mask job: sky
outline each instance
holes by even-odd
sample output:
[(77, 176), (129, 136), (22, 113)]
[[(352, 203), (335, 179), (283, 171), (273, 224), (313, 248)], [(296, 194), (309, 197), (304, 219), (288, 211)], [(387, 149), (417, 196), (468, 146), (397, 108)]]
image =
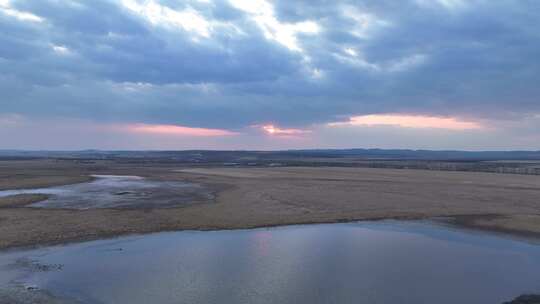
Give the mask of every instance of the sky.
[(0, 0), (0, 149), (63, 150), (94, 149), (152, 149), (239, 149), (262, 150), (320, 148), (390, 148), (484, 150), (540, 150), (540, 0), (333, 0), (91, 0)]

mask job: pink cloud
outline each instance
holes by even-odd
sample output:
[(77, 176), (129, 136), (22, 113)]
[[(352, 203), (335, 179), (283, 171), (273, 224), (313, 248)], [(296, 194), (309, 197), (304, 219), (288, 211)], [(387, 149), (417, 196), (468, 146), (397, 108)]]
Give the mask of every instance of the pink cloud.
[(204, 137), (224, 136), (228, 136), (237, 135), (238, 133), (227, 130), (221, 129), (197, 128), (175, 125), (153, 124), (133, 124), (127, 126), (127, 130), (131, 132), (138, 133), (156, 134), (185, 136)]
[(461, 120), (461, 119), (454, 117), (442, 117), (436, 116), (416, 115), (394, 114), (375, 114), (373, 115), (354, 116), (349, 118), (349, 121), (343, 122), (338, 122), (327, 124), (330, 126), (345, 126), (349, 125), (358, 126), (367, 126), (386, 125), (410, 128), (428, 128), (454, 130), (464, 130), (485, 129), (485, 126), (478, 122)]

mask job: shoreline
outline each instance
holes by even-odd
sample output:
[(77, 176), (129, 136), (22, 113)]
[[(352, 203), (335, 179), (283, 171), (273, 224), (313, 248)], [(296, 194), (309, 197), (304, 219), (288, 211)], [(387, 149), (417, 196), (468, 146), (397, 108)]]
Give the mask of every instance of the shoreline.
[(30, 250), (41, 248), (59, 246), (103, 240), (111, 240), (119, 238), (135, 236), (142, 236), (163, 233), (186, 232), (209, 232), (228, 231), (245, 230), (268, 229), (295, 226), (324, 225), (341, 224), (350, 224), (366, 222), (401, 221), (402, 222), (427, 221), (435, 225), (440, 225), (448, 228), (471, 232), (472, 233), (482, 233), (516, 240), (536, 243), (540, 243), (540, 233), (534, 232), (509, 229), (498, 227), (488, 228), (474, 224), (474, 220), (480, 218), (497, 218), (502, 216), (490, 214), (488, 215), (468, 215), (446, 216), (422, 217), (399, 216), (389, 217), (381, 217), (328, 221), (294, 222), (288, 223), (222, 227), (206, 227), (179, 229), (169, 229), (165, 228), (160, 230), (123, 233), (115, 233), (100, 235), (82, 236), (56, 241), (50, 241), (36, 242), (33, 244), (26, 244), (0, 247), (0, 253)]

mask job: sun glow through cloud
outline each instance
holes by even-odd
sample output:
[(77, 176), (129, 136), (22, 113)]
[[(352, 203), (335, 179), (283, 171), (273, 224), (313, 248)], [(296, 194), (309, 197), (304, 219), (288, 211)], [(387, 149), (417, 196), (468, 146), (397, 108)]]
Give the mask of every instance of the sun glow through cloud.
[(228, 23), (215, 20), (207, 20), (200, 12), (189, 6), (181, 10), (176, 10), (161, 4), (157, 1), (151, 0), (147, 1), (127, 0), (122, 0), (121, 3), (125, 8), (149, 21), (153, 26), (162, 26), (170, 28), (180, 28), (186, 31), (197, 35), (204, 38), (210, 38), (214, 30), (226, 28), (233, 31), (231, 32), (239, 33), (239, 29)]
[(485, 127), (478, 122), (466, 121), (453, 117), (441, 117), (435, 116), (413, 115), (390, 114), (376, 114), (372, 115), (354, 116), (349, 118), (349, 121), (332, 123), (328, 124), (330, 126), (345, 126), (349, 125), (354, 126), (372, 126), (383, 125), (410, 128), (429, 128), (436, 129), (459, 130), (465, 130), (484, 129)]
[(237, 133), (231, 131), (220, 129), (197, 128), (175, 125), (153, 124), (135, 124), (127, 126), (128, 130), (135, 133), (148, 133), (152, 134), (173, 135), (187, 136), (200, 137), (207, 137), (228, 136), (237, 135)]
[(292, 51), (303, 52), (303, 50), (299, 45), (297, 38), (298, 34), (316, 34), (320, 32), (320, 26), (315, 22), (310, 20), (294, 23), (284, 23), (279, 21), (275, 14), (274, 7), (270, 2), (263, 0), (229, 0), (230, 3), (236, 8), (249, 14), (253, 20), (263, 32), (266, 39), (273, 40)]
[(69, 55), (71, 53), (69, 49), (65, 46), (61, 45), (56, 45), (52, 44), (51, 47), (55, 53), (62, 55)]
[(299, 129), (287, 128), (279, 128), (271, 124), (261, 126), (260, 127), (263, 131), (270, 135), (283, 136), (291, 136), (305, 134), (311, 132), (308, 130)]
[(22, 11), (12, 8), (9, 0), (0, 0), (0, 12), (1, 12), (6, 15), (13, 17), (22, 21), (39, 22), (43, 22), (44, 20), (43, 18), (29, 12)]

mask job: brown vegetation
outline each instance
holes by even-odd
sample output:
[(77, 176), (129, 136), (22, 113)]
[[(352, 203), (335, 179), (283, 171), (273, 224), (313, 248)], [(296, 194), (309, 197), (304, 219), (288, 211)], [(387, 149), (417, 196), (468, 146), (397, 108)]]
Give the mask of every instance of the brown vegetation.
[[(290, 224), (317, 223), (391, 218), (414, 219), (437, 217), (449, 217), (459, 224), (477, 228), (523, 234), (536, 237), (540, 236), (540, 176), (510, 175), (486, 173), (356, 168), (307, 167), (255, 168), (183, 168), (171, 166), (115, 164), (87, 165), (68, 162), (35, 161), (31, 162), (12, 162), (0, 164), (3, 176), (11, 176), (10, 185), (18, 187), (18, 172), (25, 172), (19, 179), (26, 187), (43, 187), (49, 182), (56, 185), (61, 177), (68, 184), (90, 174), (128, 174), (163, 180), (186, 180), (204, 184), (218, 192), (215, 200), (187, 207), (163, 209), (107, 209), (79, 210), (20, 208), (0, 208), (0, 248), (93, 239), (125, 234), (185, 229), (215, 229), (246, 228)], [(5, 181), (1, 179), (0, 185), (7, 185)], [(0, 204), (7, 204), (4, 197)]]

